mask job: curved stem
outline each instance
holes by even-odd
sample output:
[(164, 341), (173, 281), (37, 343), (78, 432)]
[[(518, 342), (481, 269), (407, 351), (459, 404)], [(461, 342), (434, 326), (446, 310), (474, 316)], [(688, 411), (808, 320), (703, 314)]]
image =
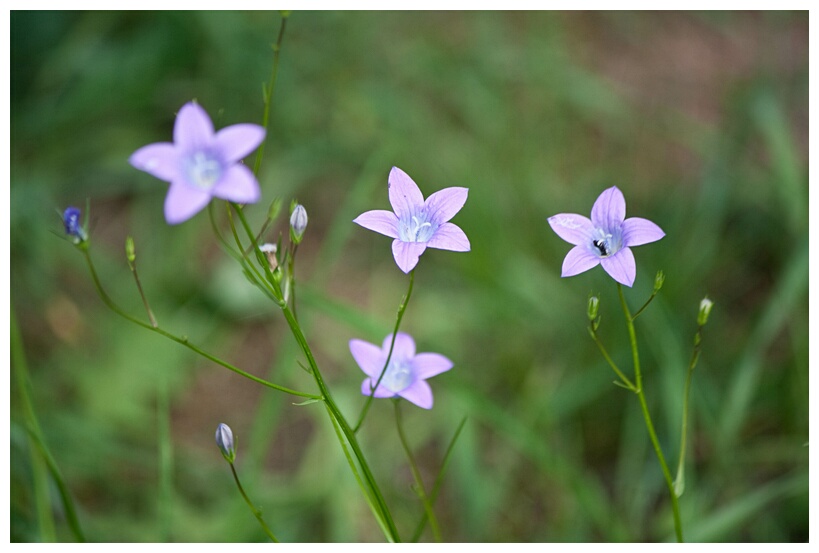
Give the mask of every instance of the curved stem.
[(591, 324), (588, 328), (590, 335), (597, 345), (603, 356), (610, 366), (621, 380), (623, 387), (637, 393), (637, 388), (625, 375), (617, 366), (612, 359), (603, 345)]
[(683, 543), (682, 527), (679, 510), (678, 499), (674, 489), (674, 485), (650, 416), (642, 384), (639, 356), (633, 317), (630, 312), (622, 290), (622, 286), (618, 282), (617, 287), (621, 304), (627, 323), (634, 364), (636, 389), (636, 393), (638, 397), (648, 432), (667, 485), (671, 500), (676, 535), (678, 542)]
[(416, 482), (418, 495), (423, 505), (426, 516), (429, 521), (435, 540), (440, 543), (442, 541), (439, 526), (429, 497), (426, 492), (424, 484), (419, 470), (403, 429), (400, 408), (400, 399), (393, 399), (397, 431), (399, 436), (400, 441), (407, 456), (411, 471)]
[[(265, 90), (264, 108), (262, 126), (267, 130), (269, 119), (271, 101), (276, 82), (282, 41), (286, 26), (288, 14), (282, 13), (282, 20), (276, 44), (272, 47), (274, 52), (270, 83)], [(259, 146), (254, 164), (253, 171), (254, 176), (258, 176), (259, 171), (266, 141), (266, 137)]]
[(361, 426), (366, 416), (374, 397), (375, 390), (378, 388), (385, 375), (391, 359), (399, 327), (408, 303), (412, 293), (414, 281), (414, 268), (410, 273), (409, 286), (407, 292), (403, 298), (398, 310), (389, 350), (384, 366), (375, 384), (371, 386), (371, 391), (366, 401), (353, 432), (357, 432)]
[(273, 542), (278, 543), (279, 542), (268, 527), (264, 521), (260, 510), (256, 508), (245, 492), (241, 484), (233, 463), (229, 463), (231, 470), (240, 493), (256, 518), (266, 534)]

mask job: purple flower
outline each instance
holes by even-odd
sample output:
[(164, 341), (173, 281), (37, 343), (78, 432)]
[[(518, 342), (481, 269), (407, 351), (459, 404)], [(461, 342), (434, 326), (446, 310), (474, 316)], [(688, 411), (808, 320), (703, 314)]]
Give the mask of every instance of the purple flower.
[(625, 285), (631, 287), (636, 275), (635, 259), (629, 247), (651, 243), (662, 238), (666, 235), (655, 223), (643, 218), (633, 218), (625, 219), (626, 205), (622, 192), (615, 186), (603, 191), (593, 205), (590, 219), (578, 214), (557, 214), (548, 219), (552, 228), (561, 238), (575, 246), (564, 258), (561, 277), (573, 276), (601, 264), (606, 272), (616, 281)]
[(265, 128), (254, 124), (239, 124), (226, 127), (215, 133), (209, 115), (197, 103), (189, 102), (180, 109), (175, 122), (173, 143), (162, 142), (146, 145), (132, 154), (128, 162), (135, 167), (171, 184), (164, 205), (165, 218), (169, 224), (178, 224), (190, 218), (206, 206), (213, 197), (240, 203), (254, 203), (260, 199), (260, 189), (255, 175), (240, 161), (258, 147), (265, 137)]
[(87, 238), (87, 234), (80, 221), (81, 210), (75, 207), (67, 207), (63, 214), (63, 221), (66, 235), (71, 237), (75, 244), (85, 241)]
[(461, 187), (446, 188), (432, 194), (425, 201), (421, 192), (416, 184), (407, 174), (397, 167), (393, 167), (388, 178), (389, 198), (394, 212), (383, 210), (374, 210), (363, 213), (353, 221), (363, 227), (393, 238), (392, 250), (396, 263), (403, 272), (408, 273), (415, 267), (420, 256), (427, 247), (463, 252), (470, 250), (470, 243), (464, 232), (457, 226), (448, 222), (464, 205), (468, 194), (468, 189)]
[(219, 423), (216, 430), (215, 437), (216, 443), (222, 454), (228, 462), (233, 463), (236, 455), (234, 437), (231, 428), (227, 425), (223, 423)]
[(451, 369), (453, 364), (448, 358), (436, 353), (416, 353), (416, 347), (413, 338), (407, 334), (399, 332), (396, 336), (395, 343), (389, 365), (373, 395), (371, 387), (376, 384), (387, 359), (392, 339), (392, 333), (386, 337), (381, 347), (358, 339), (352, 339), (349, 343), (351, 353), (359, 366), (368, 377), (362, 383), (361, 391), (364, 396), (372, 395), (377, 398), (386, 398), (399, 396), (425, 409), (431, 409), (433, 405), (432, 391), (426, 379)]

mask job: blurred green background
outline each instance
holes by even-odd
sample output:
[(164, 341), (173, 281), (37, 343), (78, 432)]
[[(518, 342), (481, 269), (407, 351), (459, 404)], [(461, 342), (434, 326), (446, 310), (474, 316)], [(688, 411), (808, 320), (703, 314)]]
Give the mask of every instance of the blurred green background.
[[(346, 345), (353, 336), (378, 343), (390, 332), (407, 279), (391, 259), (390, 240), (350, 223), (364, 210), (388, 208), (386, 178), (393, 164), (410, 173), (425, 195), (447, 186), (468, 186), (469, 201), (454, 220), (472, 240), (470, 254), (428, 250), (422, 257), (402, 329), (414, 335), (420, 351), (438, 351), (455, 361), (455, 369), (431, 380), (436, 402), (431, 412), (403, 404), (408, 436), (430, 484), (461, 418), (468, 420), (453, 453), (436, 508), (445, 540), (464, 542), (673, 541), (668, 495), (634, 396), (621, 388), (587, 334), (585, 308), (589, 293), (601, 295), (601, 336), (617, 363), (632, 375), (627, 336), (613, 281), (599, 268), (567, 280), (559, 277), (567, 245), (552, 232), (545, 218), (561, 211), (587, 214), (600, 191), (615, 184), (626, 194), (628, 215), (650, 218), (668, 233), (662, 241), (636, 249), (637, 280), (626, 296), (634, 310), (648, 297), (657, 269), (668, 275), (663, 291), (637, 323), (646, 394), (670, 466), (677, 461), (683, 385), (701, 297), (715, 301), (692, 389), (686, 490), (680, 501), (685, 537), (692, 541), (806, 541), (808, 537), (808, 13), (294, 12), (287, 22), (261, 177), (264, 202), (245, 211), (259, 225), (272, 198), (299, 198), (311, 221), (299, 253), (300, 317), (328, 382), (349, 419), (361, 410), (360, 373)], [(378, 541), (384, 539), (362, 498), (322, 408), (263, 388), (111, 313), (97, 297), (81, 255), (62, 239), (58, 210), (90, 200), (92, 253), (109, 294), (137, 317), (144, 313), (122, 251), (126, 235), (135, 237), (141, 280), (161, 325), (252, 373), (301, 390), (315, 389), (283, 319), (216, 244), (205, 212), (176, 227), (165, 225), (161, 208), (168, 185), (128, 166), (128, 155), (146, 143), (171, 140), (174, 113), (193, 98), (210, 113), (217, 128), (263, 117), (262, 84), (269, 81), (279, 13), (11, 12), (11, 307), (26, 357), (13, 356), (10, 423), (11, 541), (72, 540), (56, 490), (28, 439), (16, 374), (27, 360), (34, 409), (90, 541), (262, 541), (266, 538), (237, 492), (212, 436), (219, 421), (230, 424), (239, 440), (237, 466), (246, 488), (281, 541)], [(395, 430), (390, 401), (376, 401), (359, 438), (403, 535), (410, 536), (422, 512)], [(170, 417), (170, 450), (163, 445), (164, 412)], [(282, 216), (270, 236), (287, 229)]]

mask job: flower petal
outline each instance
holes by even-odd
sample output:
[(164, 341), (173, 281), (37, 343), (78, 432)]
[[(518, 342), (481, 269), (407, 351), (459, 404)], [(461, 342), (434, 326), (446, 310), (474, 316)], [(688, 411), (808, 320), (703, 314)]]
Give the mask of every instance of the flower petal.
[(133, 167), (146, 172), (159, 179), (170, 182), (174, 180), (179, 173), (179, 157), (178, 152), (173, 143), (153, 143), (140, 148), (130, 156), (129, 162)]
[(427, 247), (427, 243), (417, 242), (404, 242), (396, 238), (392, 245), (392, 249), (395, 260), (400, 269), (405, 273), (409, 273), (417, 264), (420, 256)]
[(428, 242), (426, 242), (426, 246), (434, 248), (462, 252), (470, 251), (471, 247), (469, 240), (462, 229), (452, 223), (447, 222), (438, 227)]
[(656, 241), (664, 237), (665, 234), (660, 227), (651, 221), (643, 218), (634, 217), (625, 220), (622, 226), (623, 233), (622, 238), (624, 247), (638, 246)]
[(418, 353), (413, 359), (412, 363), (414, 370), (414, 375), (419, 379), (426, 379), (450, 370), (453, 366), (453, 362), (443, 355), (435, 353)]
[(461, 187), (450, 187), (438, 191), (429, 196), (424, 203), (424, 210), (428, 216), (427, 220), (433, 224), (441, 224), (450, 220), (464, 205), (467, 199), (469, 189)]
[(175, 181), (171, 183), (164, 205), (164, 212), (166, 220), (169, 224), (177, 224), (186, 221), (201, 210), (209, 203), (211, 196), (209, 192), (194, 187), (183, 181)]
[(427, 409), (431, 409), (433, 405), (433, 397), (431, 388), (428, 383), (423, 380), (416, 380), (415, 382), (400, 392), (399, 391), (398, 395), (420, 407)]
[(214, 141), (225, 163), (233, 163), (241, 160), (258, 147), (264, 139), (266, 133), (264, 128), (258, 125), (252, 124), (236, 124), (224, 128), (218, 131), (215, 136)]
[(594, 203), (591, 213), (591, 221), (594, 226), (605, 230), (610, 233), (615, 229), (619, 228), (625, 219), (626, 205), (624, 197), (621, 191), (615, 186), (603, 191)]
[(636, 265), (633, 253), (628, 247), (624, 247), (612, 256), (601, 260), (601, 264), (605, 270), (613, 279), (622, 284), (631, 287), (636, 277)]
[(396, 216), (393, 212), (385, 210), (373, 210), (360, 214), (353, 222), (365, 228), (393, 238), (398, 238), (397, 228), (398, 220)]
[(397, 167), (393, 167), (390, 173), (388, 181), (390, 203), (395, 213), (399, 219), (409, 219), (419, 209), (424, 205), (424, 199), (422, 193), (414, 181), (403, 171)]
[(600, 263), (600, 258), (589, 251), (586, 246), (578, 245), (571, 249), (565, 257), (562, 267), (562, 277), (570, 277), (586, 271), (594, 267)]
[(259, 184), (250, 169), (242, 164), (236, 164), (227, 168), (224, 174), (211, 190), (212, 196), (238, 203), (255, 203), (260, 199), (261, 195)]
[(380, 384), (376, 389), (374, 395), (371, 388), (375, 383), (375, 379), (367, 378), (362, 382), (361, 391), (362, 395), (367, 396), (373, 395), (376, 398), (386, 398), (395, 397), (396, 394), (388, 389), (384, 386)]
[(590, 244), (594, 231), (594, 227), (590, 219), (582, 215), (569, 213), (561, 213), (548, 218), (550, 226), (559, 237), (573, 245)]
[(185, 151), (197, 150), (207, 146), (211, 143), (214, 133), (212, 121), (204, 109), (194, 102), (189, 102), (180, 109), (177, 115), (174, 128), (174, 141), (177, 146)]
[[(416, 346), (413, 338), (409, 335), (400, 331), (396, 336), (391, 359), (409, 360), (415, 356)], [(382, 351), (383, 355), (382, 368), (392, 342), (392, 332), (384, 340), (382, 344)]]
[(364, 373), (370, 377), (377, 379), (384, 367), (386, 356), (384, 352), (377, 345), (358, 339), (352, 339), (349, 343), (350, 352), (358, 365)]

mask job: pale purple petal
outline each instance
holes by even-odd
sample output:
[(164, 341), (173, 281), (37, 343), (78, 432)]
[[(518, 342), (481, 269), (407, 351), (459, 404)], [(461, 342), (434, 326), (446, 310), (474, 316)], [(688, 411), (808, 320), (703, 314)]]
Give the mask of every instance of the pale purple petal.
[(427, 220), (433, 224), (441, 224), (450, 220), (464, 205), (467, 199), (469, 189), (461, 187), (450, 187), (438, 191), (429, 196), (424, 204), (424, 210), (428, 216)]
[(601, 263), (606, 272), (616, 281), (630, 287), (632, 286), (636, 275), (636, 265), (634, 256), (631, 250), (627, 246), (612, 256), (601, 260)]
[(177, 224), (185, 221), (190, 218), (205, 207), (209, 202), (211, 197), (208, 191), (198, 189), (190, 185), (183, 181), (174, 181), (171, 184), (165, 200), (164, 209), (166, 221), (170, 224)]
[(600, 263), (600, 258), (589, 251), (586, 246), (578, 245), (571, 249), (565, 257), (562, 267), (562, 277), (570, 277), (586, 271), (594, 267)]
[(624, 247), (638, 246), (653, 242), (663, 238), (665, 234), (660, 227), (651, 221), (643, 218), (634, 217), (625, 220), (622, 226), (622, 238)]
[(258, 147), (264, 139), (265, 135), (265, 129), (259, 125), (251, 124), (236, 124), (224, 128), (217, 132), (214, 139), (214, 142), (220, 153), (225, 163), (233, 163), (241, 160)]
[(398, 220), (396, 216), (393, 212), (385, 210), (373, 210), (360, 214), (353, 222), (365, 228), (396, 239), (398, 236), (397, 228)]
[(424, 205), (424, 199), (422, 193), (414, 181), (404, 171), (394, 166), (389, 174), (388, 185), (389, 199), (395, 213), (399, 219), (408, 219), (419, 209)]
[(214, 133), (212, 121), (204, 109), (194, 102), (189, 102), (182, 107), (178, 113), (175, 123), (174, 130), (174, 143), (181, 149), (187, 152), (207, 147), (211, 143)]
[(358, 339), (352, 339), (349, 343), (350, 352), (362, 371), (370, 377), (377, 379), (384, 367), (386, 360), (386, 354), (377, 346), (368, 342)]
[(591, 221), (595, 227), (601, 228), (609, 232), (619, 227), (625, 219), (626, 205), (624, 197), (621, 191), (615, 186), (603, 191), (594, 203), (591, 213)]
[(261, 193), (259, 185), (255, 177), (249, 168), (241, 164), (237, 164), (231, 166), (226, 169), (224, 174), (211, 190), (212, 196), (238, 203), (255, 203), (260, 199)]
[(561, 238), (572, 245), (590, 244), (594, 231), (594, 227), (590, 219), (582, 215), (569, 213), (561, 213), (548, 218), (548, 222), (556, 234)]
[(374, 395), (372, 392), (372, 387), (375, 383), (377, 379), (366, 378), (362, 383), (361, 389), (361, 393), (366, 396), (370, 396), (371, 394), (376, 398), (387, 398), (394, 397), (396, 394), (381, 384), (376, 389)]
[(419, 379), (426, 379), (450, 370), (453, 366), (453, 362), (444, 356), (436, 353), (419, 353), (414, 358), (412, 362), (414, 370), (414, 375)]
[(178, 176), (180, 163), (178, 152), (173, 143), (153, 143), (140, 148), (131, 155), (129, 159), (130, 164), (136, 168), (146, 172), (157, 178), (169, 182), (173, 181)]
[(392, 249), (395, 260), (400, 269), (405, 273), (409, 273), (417, 264), (420, 256), (427, 247), (427, 243), (417, 242), (404, 242), (396, 238), (392, 245)]
[[(416, 347), (414, 340), (411, 336), (400, 331), (396, 336), (391, 359), (396, 359), (409, 360), (415, 355)], [(389, 334), (384, 340), (382, 344), (382, 350), (385, 361), (392, 341), (392, 334)]]
[(426, 241), (426, 246), (434, 248), (462, 252), (470, 251), (471, 247), (468, 239), (462, 229), (452, 223), (447, 222), (438, 227), (433, 235), (427, 243)]
[(416, 380), (415, 382), (400, 392), (399, 391), (398, 395), (420, 407), (427, 409), (431, 409), (433, 405), (433, 398), (432, 391), (428, 383), (423, 380)]

